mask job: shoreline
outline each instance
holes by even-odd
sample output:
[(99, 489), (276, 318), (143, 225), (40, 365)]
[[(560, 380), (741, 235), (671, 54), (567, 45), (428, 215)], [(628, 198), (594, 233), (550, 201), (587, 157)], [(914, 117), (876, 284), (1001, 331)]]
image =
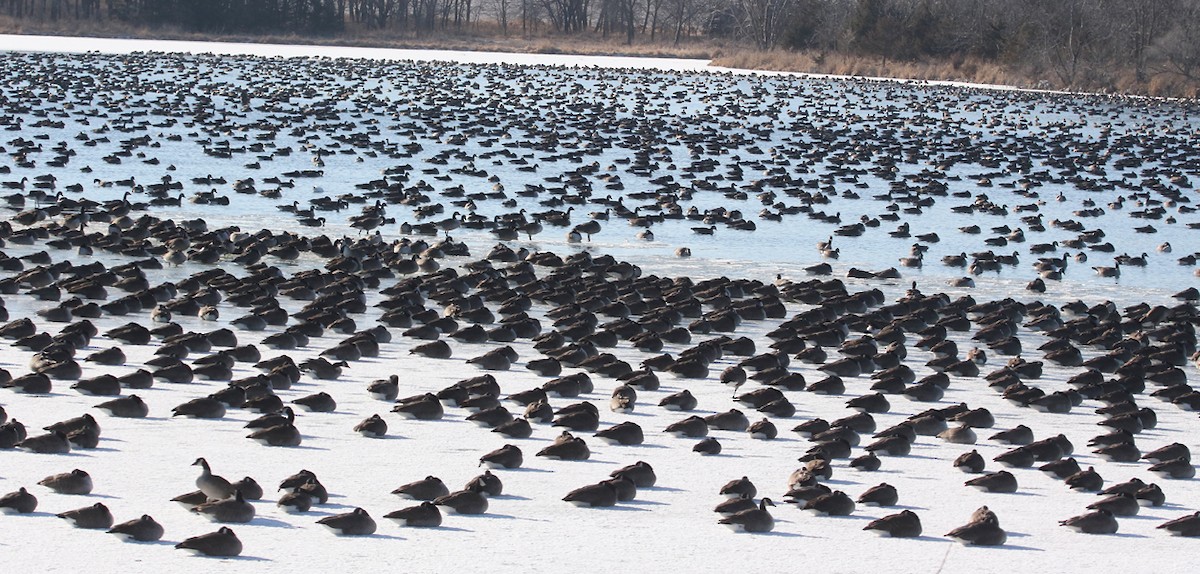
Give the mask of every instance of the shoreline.
[[(1112, 91), (1054, 86), (1050, 81), (997, 65), (981, 62), (955, 63), (947, 61), (877, 62), (872, 58), (847, 54), (832, 54), (836, 62), (828, 62), (825, 54), (780, 50), (760, 51), (738, 46), (705, 43), (680, 47), (671, 47), (646, 43), (627, 45), (592, 39), (565, 39), (552, 36), (531, 37), (482, 35), (440, 36), (435, 40), (403, 37), (381, 37), (369, 34), (333, 37), (290, 35), (220, 35), (159, 31), (144, 34), (137, 31), (83, 30), (67, 32), (19, 27), (14, 31), (11, 26), (0, 26), (0, 35), (40, 39), (51, 38), (86, 38), (101, 41), (148, 41), (170, 43), (204, 43), (246, 46), (300, 46), (312, 48), (360, 50), (433, 51), (461, 54), (499, 54), (684, 61), (705, 60), (711, 70), (774, 75), (792, 74), (806, 77), (895, 81), (1001, 90), (1167, 99), (1181, 101), (1195, 101), (1197, 94), (1157, 93), (1123, 90)], [(664, 64), (663, 69), (677, 69)]]
[[(219, 40), (163, 39), (136, 37), (72, 36), (0, 33), (0, 51), (67, 53), (84, 53), (94, 51), (112, 54), (124, 54), (140, 52), (187, 53), (206, 53), (270, 57), (331, 57), (425, 61), (449, 61), (471, 64), (508, 64), (532, 57), (563, 58), (578, 59), (577, 66), (624, 67), (670, 71), (690, 71), (872, 82), (894, 82), (899, 84), (953, 87), (996, 91), (1059, 94), (1188, 102), (1192, 98), (1062, 90), (1007, 84), (974, 82), (957, 80), (855, 75), (799, 71), (730, 67), (717, 64), (718, 60), (667, 56), (584, 53), (571, 54), (559, 52), (486, 50), (446, 47), (393, 47), (332, 43), (289, 43), (241, 39)], [(27, 42), (48, 42), (57, 40), (66, 40), (94, 44), (82, 49), (73, 49), (70, 42), (49, 47), (43, 45), (23, 46)], [(167, 45), (165, 49), (146, 50), (139, 44), (149, 42)], [(298, 42), (307, 42), (315, 39), (297, 37)], [(429, 57), (430, 52), (447, 57)]]
[[(242, 55), (274, 57), (344, 57), (359, 59), (382, 59), (428, 61), (449, 61), (478, 64), (507, 63), (522, 57), (529, 57), (538, 54), (522, 52), (420, 48), (393, 48), (358, 46), (340, 46), (320, 44), (297, 44), (187, 40), (166, 40), (135, 38), (112, 38), (85, 36), (59, 36), (0, 34), (0, 50), (24, 52), (81, 53), (96, 51), (112, 54), (124, 54), (148, 51), (140, 44), (150, 42), (166, 45), (166, 49), (149, 51), (171, 53), (213, 53), (225, 55)], [(544, 54), (545, 56), (579, 58), (581, 65), (610, 66), (613, 60), (637, 60), (649, 68), (669, 70), (685, 70), (702, 69), (709, 64), (707, 60), (679, 58), (601, 55), (593, 54)], [(61, 44), (52, 47), (42, 46), (22, 46), (23, 42), (48, 42), (56, 39), (90, 43), (85, 49), (73, 49), (71, 43)], [(427, 52), (443, 53), (446, 58), (429, 58)]]

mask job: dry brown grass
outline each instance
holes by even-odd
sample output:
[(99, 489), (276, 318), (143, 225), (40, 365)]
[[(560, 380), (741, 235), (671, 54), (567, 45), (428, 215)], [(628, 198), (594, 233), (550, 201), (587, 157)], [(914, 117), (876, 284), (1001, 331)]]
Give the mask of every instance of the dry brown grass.
[(1039, 88), (1171, 97), (1200, 98), (1200, 83), (1175, 75), (1163, 73), (1152, 74), (1145, 81), (1139, 81), (1133, 70), (1109, 70), (1097, 71), (1075, 85), (1064, 85), (1054, 76), (1044, 70), (1018, 68), (970, 58), (947, 60), (900, 61), (846, 54), (830, 54), (807, 51), (794, 52), (781, 50), (766, 52), (750, 50), (737, 50), (718, 56), (712, 63), (723, 67), (869, 77), (882, 77), (937, 81), (952, 81), (1031, 88)]
[(1034, 78), (1026, 77), (993, 63), (969, 59), (957, 60), (901, 61), (844, 54), (833, 54), (811, 51), (796, 52), (779, 50), (766, 52), (751, 50), (740, 50), (715, 58), (712, 64), (724, 67), (868, 77), (882, 77), (927, 80), (953, 81), (1031, 87), (1036, 83)]

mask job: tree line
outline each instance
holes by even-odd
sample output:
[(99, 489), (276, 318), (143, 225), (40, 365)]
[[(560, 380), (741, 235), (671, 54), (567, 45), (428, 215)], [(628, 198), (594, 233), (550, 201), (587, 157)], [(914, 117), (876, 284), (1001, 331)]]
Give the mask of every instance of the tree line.
[(644, 43), (678, 46), (699, 40), (746, 46), (759, 50), (794, 50), (824, 55), (848, 55), (894, 61), (943, 60), (957, 65), (968, 60), (1018, 68), (1029, 76), (1043, 78), (1058, 87), (1104, 87), (1118, 72), (1132, 75), (1138, 83), (1165, 76), (1193, 86), (1200, 82), (1200, 0), (0, 0), (0, 11), (12, 19), (45, 21), (112, 20), (139, 26), (165, 26), (196, 33), (304, 34), (323, 36), (351, 36), (363, 30), (400, 36), (474, 33), (600, 37), (629, 44)]

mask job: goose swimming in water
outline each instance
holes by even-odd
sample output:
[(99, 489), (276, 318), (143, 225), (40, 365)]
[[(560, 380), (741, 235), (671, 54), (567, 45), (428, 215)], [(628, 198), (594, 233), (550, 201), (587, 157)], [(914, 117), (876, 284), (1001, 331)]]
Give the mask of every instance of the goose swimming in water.
[(1119, 278), (1121, 273), (1120, 268), (1121, 263), (1118, 261), (1112, 266), (1092, 266), (1098, 276), (1103, 277)]

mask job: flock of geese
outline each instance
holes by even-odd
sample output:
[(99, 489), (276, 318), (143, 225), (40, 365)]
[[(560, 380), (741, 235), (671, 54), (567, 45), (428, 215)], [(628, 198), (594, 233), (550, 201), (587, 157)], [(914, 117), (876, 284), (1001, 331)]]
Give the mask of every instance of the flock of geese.
[[(0, 370), (0, 385), (12, 392), (55, 401), (64, 384), (112, 418), (146, 419), (152, 410), (138, 393), (196, 383), (212, 391), (177, 402), (170, 415), (228, 425), (231, 411), (261, 414), (244, 426), (247, 440), (292, 449), (305, 443), (304, 413), (335, 413), (339, 393), (361, 392), (391, 407), (388, 415), (370, 414), (351, 430), (371, 439), (451, 414), (513, 442), (477, 458), (487, 470), (456, 491), (432, 475), (393, 491), (415, 504), (381, 515), (404, 527), (441, 527), (444, 513), (486, 514), (505, 473), (535, 459), (588, 460), (593, 445), (635, 446), (669, 436), (687, 439), (695, 456), (720, 456), (731, 441), (774, 440), (788, 430), (811, 443), (780, 497), (761, 497), (748, 474), (720, 488), (717, 523), (748, 532), (771, 532), (780, 503), (822, 516), (847, 516), (866, 506), (896, 509), (901, 493), (885, 482), (854, 496), (830, 486), (833, 473), (871, 473), (923, 443), (953, 450), (985, 441), (1009, 448), (988, 462), (976, 449), (960, 454), (948, 470), (972, 474), (962, 487), (1013, 494), (1033, 471), (1049, 474), (1073, 490), (1101, 495), (1061, 526), (1096, 535), (1118, 532), (1118, 518), (1165, 505), (1172, 492), (1196, 490), (1188, 444), (1144, 444), (1163, 410), (1200, 410), (1200, 390), (1191, 388), (1200, 292), (1190, 287), (1166, 301), (1119, 306), (1109, 301), (1046, 303), (1035, 298), (1083, 262), (1111, 256), (1094, 274), (1117, 279), (1129, 267), (1193, 266), (1199, 253), (1173, 255), (1172, 244), (1113, 246), (1113, 225), (1130, 225), (1136, 235), (1189, 230), (1198, 160), (1191, 131), (1104, 126), (1081, 138), (1087, 119), (1131, 108), (1137, 118), (1172, 117), (1188, 104), (1044, 94), (983, 95), (970, 90), (856, 82), (736, 81), (717, 75), (318, 60), (306, 61), (143, 54), (126, 56), (5, 54), (1, 86), (6, 218), (0, 225), (0, 335), (28, 367)], [(719, 238), (777, 224), (815, 250), (805, 278), (671, 277), (580, 245), (617, 233), (622, 218), (632, 241), (655, 241), (654, 228)], [(975, 222), (957, 229), (958, 243), (979, 241), (979, 250), (941, 256), (961, 288), (988, 273), (1011, 273), (1032, 260), (1026, 291), (996, 300), (924, 292), (898, 269), (839, 268), (848, 279), (832, 277), (839, 258), (852, 258), (862, 235), (885, 234), (913, 245), (896, 259), (900, 268), (921, 268), (951, 229), (913, 229), (938, 210)], [(89, 413), (31, 432), (17, 419), (38, 419), (37, 401), (0, 406), (0, 447), (53, 457), (103, 444), (100, 422)], [(254, 525), (263, 490), (254, 479), (226, 480), (200, 457), (195, 489), (173, 500), (214, 523)], [(486, 373), (432, 391), (394, 374), (352, 391), (335, 383), (357, 364), (406, 348), (405, 361), (463, 361)], [(1023, 424), (983, 436), (997, 421), (989, 409), (945, 398), (982, 385), (1022, 414), (1092, 411), (1105, 433), (1092, 437), (1042, 436)], [(639, 461), (566, 493), (533, 493), (585, 507), (621, 506), (660, 482), (651, 461)], [(101, 502), (56, 514), (81, 529), (100, 529), (136, 541), (159, 541), (166, 529), (149, 514), (121, 523)], [(312, 471), (283, 479), (277, 508), (300, 515), (328, 502), (329, 493)], [(985, 505), (943, 536), (971, 545), (1004, 545), (1008, 535), (996, 512)], [(863, 530), (903, 539), (924, 536), (919, 508), (904, 508), (868, 522)], [(229, 525), (175, 546), (210, 556), (238, 556), (244, 545)], [(371, 536), (378, 528), (369, 510), (359, 507), (313, 521), (343, 536)], [(37, 483), (58, 494), (88, 495), (91, 475), (77, 468)], [(684, 415), (661, 430), (644, 428), (631, 418), (602, 428), (602, 420), (648, 409)], [(1075, 457), (1153, 475), (1164, 482), (1106, 480)], [(29, 514), (39, 506), (33, 489), (0, 495), (0, 511)], [(1200, 537), (1200, 511), (1159, 523), (1170, 534)], [(844, 401), (845, 417), (804, 417), (807, 401)], [(828, 103), (860, 93), (884, 98), (867, 112)], [(1013, 121), (997, 109), (1016, 104), (1058, 119)], [(930, 115), (941, 104), (983, 113), (978, 121)], [(520, 369), (543, 383), (519, 390), (504, 373)], [(733, 405), (698, 404), (715, 387), (732, 394)], [(536, 435), (551, 440), (528, 460), (522, 441)], [(154, 358), (134, 363), (123, 349), (148, 346)], [(875, 419), (902, 413), (900, 423), (879, 430)], [(320, 388), (302, 397), (288, 391), (300, 383)], [(331, 335), (342, 338), (327, 349), (309, 345)], [(200, 62), (217, 72), (184, 73)], [(758, 340), (742, 333), (771, 324)]]

